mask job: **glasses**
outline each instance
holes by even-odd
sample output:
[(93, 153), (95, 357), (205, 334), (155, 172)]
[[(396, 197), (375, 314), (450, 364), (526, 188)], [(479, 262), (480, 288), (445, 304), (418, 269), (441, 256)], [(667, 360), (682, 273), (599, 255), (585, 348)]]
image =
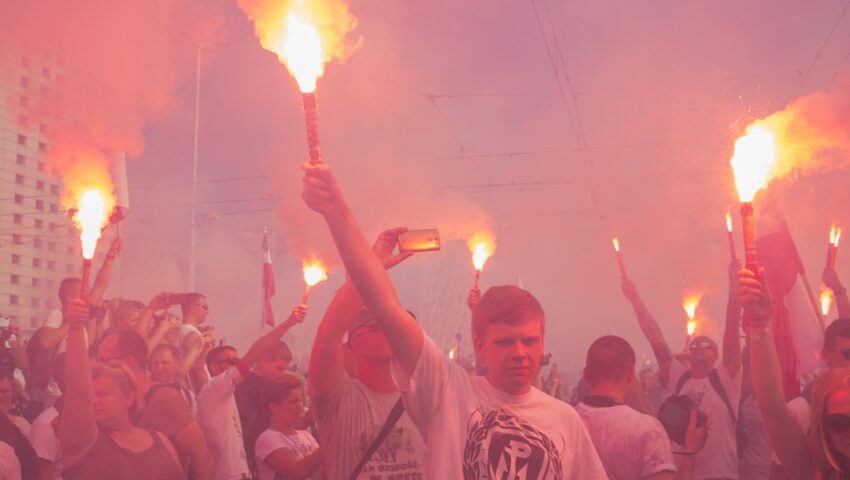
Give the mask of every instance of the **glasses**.
[(239, 358), (227, 358), (218, 360), (217, 363), (222, 364), (224, 364), (230, 366), (234, 366), (238, 364), (240, 360)]
[(850, 432), (850, 415), (835, 413), (837, 414), (828, 414), (824, 416), (823, 421), (824, 429), (833, 434), (845, 434)]
[(714, 347), (712, 343), (707, 341), (701, 341), (699, 342), (694, 342), (689, 345), (689, 349), (694, 350), (705, 349), (709, 349), (714, 350)]

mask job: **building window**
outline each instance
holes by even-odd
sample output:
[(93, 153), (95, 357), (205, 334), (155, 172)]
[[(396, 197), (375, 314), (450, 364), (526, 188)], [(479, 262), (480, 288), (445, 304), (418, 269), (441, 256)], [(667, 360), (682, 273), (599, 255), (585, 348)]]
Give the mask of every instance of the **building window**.
[(18, 205), (24, 204), (23, 203), (23, 195), (17, 194), (16, 194), (14, 196), (14, 203)]
[(33, 287), (40, 287), (41, 282), (40, 279), (36, 278), (32, 278), (31, 285)]
[(50, 212), (55, 213), (59, 212), (58, 211), (58, 205), (54, 204), (51, 204), (50, 207)]
[(54, 271), (56, 269), (56, 265), (55, 261), (50, 260), (47, 262), (47, 266), (48, 270)]
[(12, 243), (15, 245), (19, 245), (23, 244), (23, 240), (21, 235), (19, 234), (14, 234), (13, 232), (12, 237)]
[(39, 219), (36, 219), (34, 222), (34, 226), (39, 229), (42, 229), (43, 227), (43, 220)]
[(39, 142), (38, 145), (38, 151), (41, 152), (47, 152), (47, 144), (43, 142)]
[(31, 298), (31, 306), (34, 307), (39, 307), (40, 305), (40, 299), (36, 298)]
[(16, 174), (15, 179), (15, 183), (19, 185), (24, 185), (24, 176), (19, 174)]
[(51, 185), (50, 189), (50, 193), (56, 195), (60, 194), (59, 193), (59, 186), (57, 185)]
[(43, 243), (42, 239), (38, 238), (34, 238), (33, 241), (33, 246), (36, 248), (42, 248), (43, 244)]
[(74, 274), (76, 270), (74, 266), (70, 265), (67, 265), (66, 268), (66, 272), (69, 274)]
[(49, 225), (49, 230), (51, 233), (55, 233), (57, 228), (57, 226), (55, 223), (51, 222)]
[(16, 157), (16, 163), (19, 165), (25, 165), (26, 161), (26, 157), (25, 156), (21, 154), (17, 154)]
[(66, 249), (66, 253), (69, 255), (74, 255), (75, 251), (73, 246), (68, 246)]
[(41, 259), (37, 258), (33, 258), (32, 262), (32, 266), (38, 268), (42, 267), (41, 266)]
[(15, 224), (19, 224), (19, 225), (23, 223), (22, 215), (20, 214), (14, 214), (13, 217), (13, 223)]
[(51, 251), (55, 251), (56, 249), (56, 242), (51, 241), (49, 242), (48, 243), (48, 250)]
[(20, 96), (19, 99), (19, 105), (24, 106), (24, 107), (28, 106), (28, 98), (25, 96)]
[(19, 145), (26, 146), (27, 141), (27, 137), (25, 135), (19, 134), (17, 136), (17, 144)]
[(23, 87), (28, 87), (29, 85), (29, 78), (25, 77), (26, 76), (21, 76), (20, 79), (20, 86)]
[(37, 165), (37, 169), (42, 172), (46, 172), (46, 164), (43, 162), (38, 162)]
[(19, 297), (16, 295), (10, 295), (9, 298), (9, 303), (12, 305), (18, 305), (19, 303)]
[(54, 307), (54, 302), (51, 300), (49, 299), (45, 301), (45, 307), (49, 309), (53, 309)]
[(48, 289), (53, 289), (55, 286), (55, 282), (52, 280), (47, 280), (46, 285)]
[(40, 191), (45, 191), (45, 182), (40, 180), (36, 182), (36, 188)]
[(17, 285), (20, 284), (20, 279), (19, 275), (14, 275), (14, 274), (10, 276), (10, 283), (13, 284)]
[(45, 207), (44, 201), (42, 200), (36, 200), (35, 205), (36, 209), (40, 211), (44, 211)]
[(12, 263), (14, 264), (18, 264), (18, 266), (21, 262), (21, 258), (20, 255), (16, 254), (12, 254), (11, 259)]

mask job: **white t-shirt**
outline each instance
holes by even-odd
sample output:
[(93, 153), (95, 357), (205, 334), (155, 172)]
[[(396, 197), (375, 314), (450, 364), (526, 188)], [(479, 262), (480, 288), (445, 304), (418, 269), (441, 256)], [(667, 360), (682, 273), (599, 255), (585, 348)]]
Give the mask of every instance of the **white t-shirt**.
[(394, 361), (393, 373), (409, 414), (429, 447), (426, 474), (429, 479), (496, 479), (555, 480), (574, 479), (581, 480), (604, 479), (608, 477), (580, 418), (572, 407), (534, 388), (524, 395), (511, 395), (493, 387), (485, 377), (469, 375), (462, 367), (443, 355), (430, 338), (425, 335), (422, 351), (412, 376), (408, 378), (400, 366)]
[(53, 478), (56, 480), (62, 480), (62, 452), (60, 444), (52, 423), (58, 416), (58, 410), (54, 407), (49, 407), (40, 414), (32, 423), (28, 437), (31, 444), (38, 458), (54, 463)]
[[(702, 449), (695, 457), (694, 480), (715, 479), (735, 479), (739, 478), (737, 448), (736, 427), (734, 419), (730, 417), (727, 406), (712, 386), (708, 377), (698, 379), (690, 378), (683, 386), (679, 394), (689, 396), (701, 411), (708, 413), (712, 420), (711, 430)], [(716, 369), (737, 419), (742, 380), (742, 368), (734, 378), (730, 376), (725, 366), (721, 365)], [(681, 377), (688, 370), (680, 363), (674, 360), (671, 370), (669, 390), (674, 395), (677, 383)]]
[(654, 417), (638, 412), (627, 405), (618, 405), (607, 407), (595, 407), (580, 402), (576, 408), (584, 423), (607, 473), (612, 480), (630, 480), (643, 478), (663, 471), (676, 472), (676, 468), (669, 439), (661, 423)]
[[(287, 449), (297, 459), (301, 459), (318, 449), (319, 445), (309, 432), (300, 430), (296, 431), (294, 435), (286, 435), (270, 427), (261, 434), (260, 434), (255, 444), (255, 453), (258, 477), (259, 480), (289, 480), (284, 477), (277, 477), (276, 473), (269, 465), (265, 463), (265, 459), (272, 453), (277, 450), (283, 448)], [(306, 478), (316, 480), (322, 477), (317, 473)]]
[[(809, 402), (804, 397), (800, 396), (801, 397), (796, 397), (788, 402), (787, 405), (801, 427), (803, 432), (807, 433), (809, 429), (811, 421), (811, 408)], [(774, 463), (781, 465), (781, 462), (775, 452), (773, 452), (771, 457)]]
[[(330, 479), (347, 479), (384, 424), (391, 410), (400, 397), (399, 393), (378, 393), (343, 372), (339, 381), (326, 396), (319, 396), (311, 391), (311, 396), (323, 445), (324, 477)], [(388, 480), (394, 478), (422, 478), (426, 459), (426, 448), (422, 437), (405, 412), (365, 466), (358, 478), (364, 480)]]
[(8, 444), (4, 442), (0, 442), (0, 480), (21, 480), (22, 476), (20, 463), (13, 448)]
[(205, 436), (211, 453), (215, 461), (214, 468), (214, 480), (220, 480), (242, 479), (244, 475), (249, 476), (250, 472), (244, 447), (241, 422), (234, 395), (235, 389), (238, 384), (244, 378), (235, 365), (214, 377), (202, 388), (198, 395), (197, 402), (197, 421)]

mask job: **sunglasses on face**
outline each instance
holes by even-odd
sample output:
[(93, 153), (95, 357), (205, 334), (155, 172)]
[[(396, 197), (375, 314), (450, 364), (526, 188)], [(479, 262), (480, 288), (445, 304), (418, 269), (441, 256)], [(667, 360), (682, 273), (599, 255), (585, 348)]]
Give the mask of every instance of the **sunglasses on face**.
[(843, 414), (839, 414), (828, 414), (824, 416), (823, 421), (824, 429), (830, 433), (835, 434), (845, 434), (850, 432), (850, 416)]
[(696, 342), (692, 343), (689, 345), (689, 349), (692, 350), (709, 349), (713, 350), (714, 348), (711, 342), (705, 341), (699, 341), (701, 342)]

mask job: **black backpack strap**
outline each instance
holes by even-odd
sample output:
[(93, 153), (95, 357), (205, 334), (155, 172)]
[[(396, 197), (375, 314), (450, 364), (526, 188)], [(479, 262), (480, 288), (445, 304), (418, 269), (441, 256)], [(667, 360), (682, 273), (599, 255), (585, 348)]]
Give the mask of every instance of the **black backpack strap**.
[(738, 422), (737, 421), (735, 413), (725, 388), (722, 383), (716, 369), (712, 369), (708, 377), (711, 385), (723, 401), (734, 424)]
[(354, 480), (358, 477), (362, 470), (398, 421), (403, 413), (405, 408), (401, 398), (399, 398), (391, 410), (382, 428), (369, 447), (365, 452), (349, 477), (349, 480)]
[(688, 370), (682, 374), (679, 378), (676, 385), (675, 394), (679, 395), (686, 382), (691, 379), (692, 375), (691, 371)]

